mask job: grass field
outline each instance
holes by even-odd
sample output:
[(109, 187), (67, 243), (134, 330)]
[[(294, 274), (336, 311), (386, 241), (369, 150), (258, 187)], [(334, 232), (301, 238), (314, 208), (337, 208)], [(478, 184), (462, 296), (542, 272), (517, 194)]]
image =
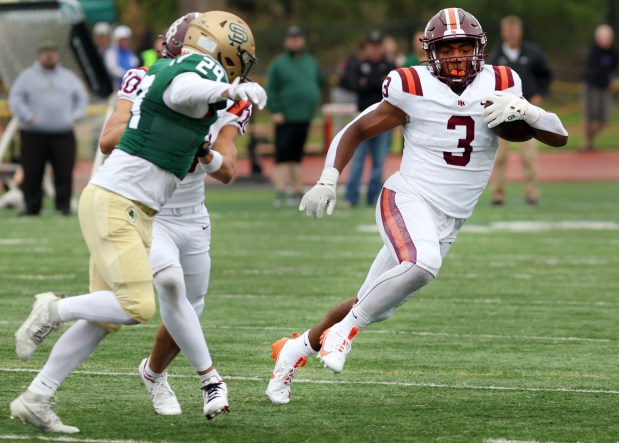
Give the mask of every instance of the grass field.
[[(331, 305), (356, 293), (381, 242), (374, 226), (373, 208), (337, 209), (332, 217), (313, 221), (292, 208), (271, 208), (271, 189), (217, 188), (207, 191), (207, 201), (213, 218), (213, 276), (202, 323), (215, 363), (228, 381), (232, 413), (209, 422), (202, 417), (199, 385), (186, 361), (179, 357), (170, 368), (172, 382), (185, 413), (177, 417), (156, 417), (136, 372), (138, 363), (149, 353), (158, 319), (146, 325), (126, 328), (105, 340), (96, 352), (59, 389), (57, 410), (65, 423), (80, 427), (83, 432), (69, 438), (48, 434), (45, 441), (99, 442), (104, 441), (163, 442), (509, 442), (617, 442), (619, 438), (619, 184), (613, 183), (544, 184), (540, 208), (532, 209), (522, 203), (520, 187), (512, 186), (507, 207), (492, 210), (485, 194), (474, 216), (467, 222), (436, 280), (386, 322), (372, 325), (357, 337), (343, 373), (335, 377), (312, 359), (298, 374), (289, 406), (271, 405), (264, 393), (272, 367), (269, 344), (294, 330), (302, 332), (320, 318)], [(0, 412), (0, 441), (38, 441), (40, 434), (31, 427), (9, 419), (8, 405), (30, 382), (45, 360), (58, 335), (51, 335), (29, 362), (21, 362), (14, 353), (14, 332), (29, 312), (33, 294), (48, 290), (75, 295), (86, 291), (88, 258), (76, 219), (47, 214), (37, 218), (17, 218), (12, 211), (0, 211)]]

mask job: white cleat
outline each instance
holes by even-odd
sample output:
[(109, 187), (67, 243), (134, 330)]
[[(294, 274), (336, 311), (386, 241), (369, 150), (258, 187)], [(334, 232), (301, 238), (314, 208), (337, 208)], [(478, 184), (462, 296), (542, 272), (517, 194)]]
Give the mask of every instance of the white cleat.
[(353, 327), (347, 336), (346, 333), (335, 328), (326, 329), (321, 336), (321, 349), (317, 356), (325, 367), (332, 370), (334, 374), (338, 374), (342, 372), (347, 356), (351, 349), (352, 341), (358, 332), (358, 328)]
[(149, 394), (150, 394), (155, 412), (159, 415), (169, 416), (183, 414), (174, 392), (167, 381), (167, 371), (164, 372), (162, 376), (155, 380), (148, 378), (145, 374), (145, 368), (149, 358), (144, 358), (139, 366), (139, 374), (141, 379)]
[(227, 396), (228, 392), (226, 383), (221, 379), (216, 376), (212, 376), (208, 381), (208, 383), (202, 387), (204, 402), (203, 412), (206, 418), (209, 420), (222, 413), (230, 412), (230, 409)]
[(16, 419), (22, 422), (27, 423), (45, 432), (51, 432), (71, 434), (80, 432), (79, 428), (72, 426), (64, 425), (54, 410), (54, 404), (49, 397), (26, 391), (10, 403), (10, 415), (11, 419)]
[[(266, 391), (266, 394), (273, 403), (280, 404), (286, 404), (290, 402), (290, 397), (291, 385), (298, 367), (304, 367), (308, 360), (304, 357), (294, 362), (284, 358), (280, 358), (281, 352), (290, 338), (284, 337), (271, 345), (273, 352), (271, 356), (275, 361), (275, 366)], [(293, 338), (298, 335), (293, 334)]]
[(50, 315), (50, 303), (60, 299), (61, 298), (50, 292), (36, 294), (31, 313), (15, 334), (16, 342), (16, 352), (20, 359), (25, 361), (30, 359), (38, 347), (48, 335), (57, 330), (61, 327), (62, 322), (53, 322)]

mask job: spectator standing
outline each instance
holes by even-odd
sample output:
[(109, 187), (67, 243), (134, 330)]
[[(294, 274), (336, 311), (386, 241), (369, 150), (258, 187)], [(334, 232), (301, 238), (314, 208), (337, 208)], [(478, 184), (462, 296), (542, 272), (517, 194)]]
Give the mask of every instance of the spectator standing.
[(594, 41), (589, 52), (584, 74), (583, 103), (584, 123), (582, 151), (590, 151), (594, 149), (594, 141), (608, 121), (612, 100), (611, 85), (615, 79), (618, 65), (618, 55), (614, 43), (614, 32), (611, 26), (602, 23), (595, 29)]
[[(523, 97), (533, 105), (538, 106), (542, 104), (543, 98), (548, 92), (553, 75), (544, 55), (538, 46), (523, 40), (523, 27), (522, 20), (516, 16), (506, 16), (501, 21), (501, 34), (503, 41), (502, 45), (494, 49), (488, 58), (487, 63), (496, 66), (504, 65), (510, 67), (518, 73), (522, 81)], [(537, 154), (537, 139), (533, 139), (518, 144), (523, 168), (525, 203), (530, 206), (537, 206), (539, 198), (539, 191), (536, 160)], [(499, 138), (499, 145), (493, 172), (492, 195), (492, 206), (500, 206), (505, 203), (506, 193), (506, 169), (509, 152), (509, 142)]]
[(402, 66), (406, 59), (406, 55), (400, 52), (399, 52), (397, 40), (391, 36), (384, 36), (383, 43), (385, 51), (385, 55), (386, 59), (392, 63), (397, 66)]
[(290, 193), (286, 202), (291, 205), (298, 205), (302, 196), (302, 184), (301, 163), (310, 125), (320, 99), (321, 89), (324, 82), (319, 66), (315, 58), (305, 50), (305, 34), (298, 26), (292, 26), (286, 32), (284, 40), (285, 52), (276, 57), (269, 66), (267, 72), (267, 93), (269, 98), (268, 105), (275, 127), (275, 168), (273, 178), (276, 192), (274, 206), (281, 206), (286, 200), (286, 184), (290, 183)]
[(76, 156), (76, 141), (74, 133), (75, 121), (84, 117), (88, 99), (87, 93), (80, 79), (72, 72), (59, 64), (60, 57), (57, 45), (52, 42), (44, 42), (39, 46), (37, 59), (33, 65), (22, 72), (14, 82), (9, 95), (9, 105), (12, 112), (19, 118), (21, 141), (21, 163), (24, 173), (22, 188), (24, 194), (25, 208), (23, 215), (38, 215), (42, 207), (43, 194), (42, 185), (46, 162), (50, 162), (53, 170), (55, 190), (55, 209), (65, 215), (70, 215), (73, 178), (73, 168)]
[(339, 61), (337, 65), (336, 72), (337, 79), (336, 86), (332, 89), (331, 98), (334, 103), (347, 103), (356, 104), (357, 100), (357, 95), (353, 87), (346, 82), (352, 77), (349, 73), (355, 71), (360, 61), (364, 59), (363, 50), (365, 43), (363, 39), (358, 42), (358, 47), (357, 51), (346, 58)]
[(130, 47), (131, 43), (132, 31), (128, 26), (120, 25), (112, 32), (112, 46), (105, 52), (104, 59), (106, 67), (116, 87), (119, 87), (122, 79), (126, 71), (139, 65), (139, 60), (137, 56)]
[(110, 33), (111, 29), (109, 24), (106, 22), (97, 22), (93, 28), (93, 40), (100, 56), (103, 58), (105, 53), (110, 45)]
[[(383, 43), (383, 35), (377, 31), (372, 31), (366, 38), (364, 43), (363, 58), (348, 74), (349, 78), (345, 81), (358, 95), (357, 105), (358, 111), (363, 111), (368, 107), (382, 100), (382, 84), (389, 72), (396, 68), (395, 64), (387, 60)], [(382, 188), (382, 174), (385, 159), (389, 151), (391, 140), (391, 132), (389, 131), (378, 135), (363, 142), (355, 152), (350, 164), (349, 178), (345, 193), (345, 201), (347, 205), (356, 206), (359, 201), (359, 191), (365, 160), (368, 154), (372, 156), (372, 169), (367, 194), (367, 204), (372, 206), (376, 204)]]
[(427, 62), (427, 57), (426, 52), (423, 50), (421, 41), (424, 35), (423, 31), (417, 31), (413, 36), (411, 42), (412, 52), (406, 56), (403, 66), (408, 67), (417, 65)]

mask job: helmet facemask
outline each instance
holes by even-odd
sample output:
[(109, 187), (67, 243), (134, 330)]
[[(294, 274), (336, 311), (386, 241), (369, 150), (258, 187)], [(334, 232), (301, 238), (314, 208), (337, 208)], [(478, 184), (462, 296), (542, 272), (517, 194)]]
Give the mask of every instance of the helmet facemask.
[[(441, 11), (432, 18), (426, 26), (422, 42), (422, 46), (428, 57), (428, 65), (431, 73), (454, 90), (462, 90), (472, 82), (475, 77), (481, 70), (484, 64), (484, 51), (487, 39), (478, 21), (470, 13), (458, 8), (449, 8)], [(472, 56), (462, 57), (456, 57), (440, 60), (438, 54), (437, 47), (444, 43), (458, 42), (469, 41), (473, 46)], [(453, 73), (453, 64), (464, 58), (468, 59), (464, 70), (460, 69)]]

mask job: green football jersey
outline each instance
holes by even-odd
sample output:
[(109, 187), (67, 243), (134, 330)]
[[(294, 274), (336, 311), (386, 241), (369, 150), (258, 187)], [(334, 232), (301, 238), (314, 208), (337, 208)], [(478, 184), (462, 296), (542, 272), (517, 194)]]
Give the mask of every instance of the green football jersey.
[(210, 105), (207, 114), (201, 118), (194, 118), (172, 110), (164, 103), (163, 96), (165, 90), (172, 80), (181, 73), (190, 72), (196, 73), (206, 79), (221, 82), (227, 82), (227, 76), (222, 66), (210, 56), (195, 54), (188, 54), (174, 59), (160, 59), (152, 66), (141, 82), (133, 105), (129, 122), (116, 148), (145, 159), (161, 168), (172, 172), (180, 179), (184, 178), (191, 166), (197, 150), (204, 141), (211, 125), (217, 118), (217, 110), (225, 107), (226, 100)]

